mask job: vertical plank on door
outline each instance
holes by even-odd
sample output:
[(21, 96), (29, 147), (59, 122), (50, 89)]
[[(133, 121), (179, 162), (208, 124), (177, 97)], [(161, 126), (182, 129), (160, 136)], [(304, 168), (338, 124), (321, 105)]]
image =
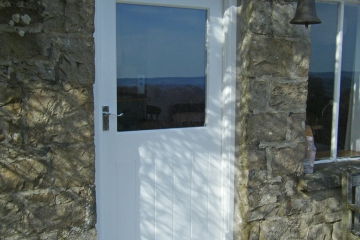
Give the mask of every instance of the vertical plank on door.
[[(116, 196), (117, 208), (112, 211), (117, 211), (117, 215), (116, 238), (113, 239), (130, 239), (135, 234), (137, 230), (136, 224), (138, 221), (138, 216), (133, 212), (136, 212), (137, 206), (137, 201), (133, 201), (136, 199), (137, 189), (136, 178), (137, 176), (136, 161), (119, 161), (115, 163), (116, 175), (116, 181), (115, 186), (117, 186)], [(109, 182), (109, 184), (115, 184), (110, 182)]]
[(139, 196), (137, 199), (139, 202), (140, 222), (139, 220), (140, 228), (139, 234), (141, 239), (155, 240), (155, 212), (154, 208), (155, 204), (155, 161), (152, 159), (140, 159), (139, 180), (139, 189), (140, 187)]
[(178, 240), (183, 239), (190, 239), (191, 235), (191, 198), (191, 181), (192, 159), (191, 155), (190, 156), (182, 157), (174, 158), (174, 163), (176, 163), (174, 169), (174, 187), (175, 191), (174, 196), (174, 239)]
[(156, 159), (155, 162), (155, 235), (155, 239), (173, 239), (173, 210), (174, 176), (174, 167), (172, 158), (168, 159)]
[(209, 180), (210, 162), (209, 156), (203, 156), (205, 155), (194, 156), (192, 163), (191, 180), (191, 238), (200, 239), (205, 239), (209, 232)]

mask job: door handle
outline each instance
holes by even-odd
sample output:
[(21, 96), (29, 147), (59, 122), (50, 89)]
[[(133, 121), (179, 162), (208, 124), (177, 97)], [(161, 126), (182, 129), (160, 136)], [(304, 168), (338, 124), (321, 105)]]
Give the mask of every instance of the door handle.
[(109, 129), (109, 116), (112, 115), (119, 117), (120, 117), (124, 114), (122, 113), (118, 114), (110, 113), (109, 110), (109, 106), (104, 106), (102, 107), (103, 123), (103, 131), (108, 131)]
[(103, 112), (103, 115), (108, 116), (113, 115), (119, 117), (120, 117), (124, 114), (122, 113), (118, 114), (118, 115), (113, 113), (105, 112)]

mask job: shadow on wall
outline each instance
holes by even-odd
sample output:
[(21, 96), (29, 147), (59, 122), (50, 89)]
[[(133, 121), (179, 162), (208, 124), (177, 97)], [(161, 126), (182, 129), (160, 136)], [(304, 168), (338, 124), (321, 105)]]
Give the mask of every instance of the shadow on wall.
[[(92, 228), (95, 223), (94, 170), (93, 121), (92, 87), (81, 87), (68, 84), (45, 82), (32, 82), (28, 85), (19, 82), (17, 86), (13, 84), (3, 90), (0, 99), (0, 144), (1, 154), (0, 165), (0, 224), (0, 236), (20, 236), (43, 235), (50, 236), (60, 234), (79, 234), (81, 228)], [(3, 86), (9, 82), (5, 79), (0, 79)]]
[(78, 239), (82, 236), (95, 235), (93, 230), (95, 222), (93, 120), (93, 99), (92, 86), (94, 79), (94, 41), (93, 37), (94, 27), (94, 1), (0, 1), (0, 41), (3, 45), (0, 49), (0, 221), (0, 238), (9, 237), (19, 239), (29, 238), (56, 239), (71, 237)]

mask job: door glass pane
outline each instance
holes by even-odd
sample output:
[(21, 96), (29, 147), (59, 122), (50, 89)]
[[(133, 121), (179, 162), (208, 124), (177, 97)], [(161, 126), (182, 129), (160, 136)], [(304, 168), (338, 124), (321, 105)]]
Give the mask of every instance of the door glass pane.
[(311, 25), (311, 32), (310, 36), (311, 40), (311, 52), (308, 85), (307, 114), (306, 124), (311, 127), (314, 137), (315, 145), (317, 149), (317, 158), (330, 157), (332, 120), (332, 104), (334, 92), (334, 76), (335, 60), (336, 40), (338, 7), (337, 4), (316, 3), (316, 6), (319, 18), (322, 20), (322, 24), (316, 25)]
[(124, 114), (118, 120), (117, 131), (125, 131), (204, 126), (205, 118), (206, 86), (206, 29), (207, 11), (202, 9), (194, 9), (117, 3), (117, 10), (116, 31), (117, 37), (117, 111)]
[(345, 5), (344, 14), (343, 44), (342, 55), (342, 63), (341, 80), (340, 97), (338, 135), (338, 157), (347, 157), (360, 156), (360, 149), (357, 149), (356, 143), (359, 142), (360, 136), (358, 129), (357, 131), (359, 120), (359, 82), (360, 60), (360, 56), (358, 55), (360, 52), (360, 29), (359, 25), (360, 17), (360, 7), (355, 5)]

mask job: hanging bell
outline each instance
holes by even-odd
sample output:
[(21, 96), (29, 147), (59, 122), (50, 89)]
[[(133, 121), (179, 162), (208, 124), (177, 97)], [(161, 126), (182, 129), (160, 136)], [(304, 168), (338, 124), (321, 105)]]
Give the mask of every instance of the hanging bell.
[(304, 24), (307, 29), (309, 24), (317, 24), (321, 23), (321, 21), (317, 16), (315, 2), (315, 0), (298, 0), (296, 12), (294, 18), (289, 22), (292, 24)]

